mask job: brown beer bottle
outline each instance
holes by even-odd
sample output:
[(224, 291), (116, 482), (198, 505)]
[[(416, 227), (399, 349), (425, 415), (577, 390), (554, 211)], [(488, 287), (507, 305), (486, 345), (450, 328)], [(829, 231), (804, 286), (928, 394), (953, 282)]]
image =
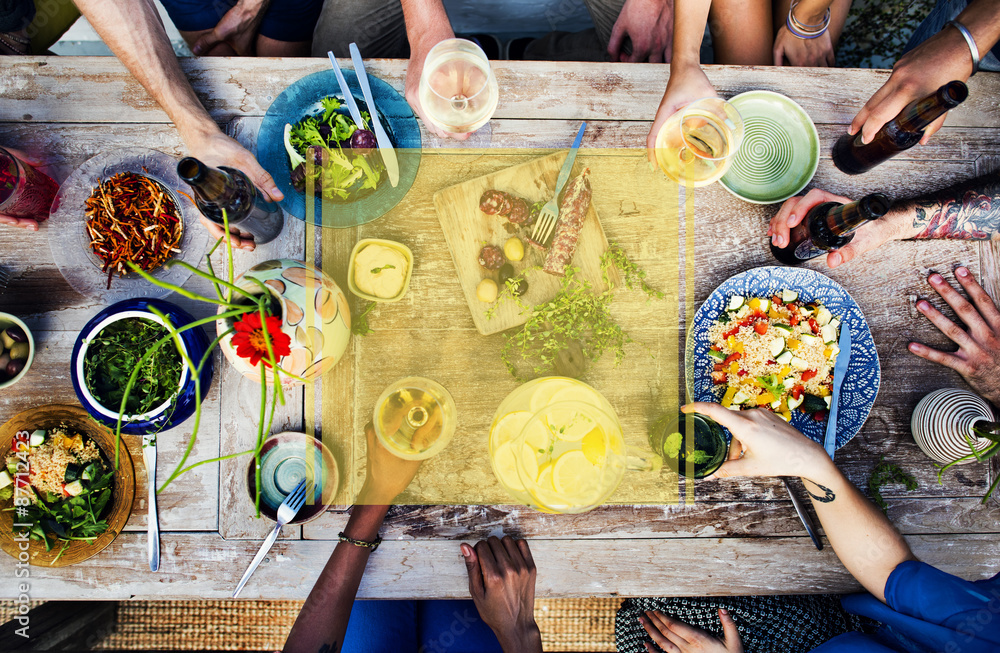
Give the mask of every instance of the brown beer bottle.
[(210, 220), (222, 226), (224, 209), (229, 226), (238, 229), (242, 238), (252, 237), (257, 244), (267, 243), (279, 235), (283, 226), (283, 214), (279, 205), (265, 198), (244, 173), (236, 169), (227, 167), (213, 168), (192, 157), (185, 157), (178, 163), (177, 170), (178, 176), (190, 185), (193, 191), (197, 208)]
[(812, 208), (804, 219), (789, 232), (789, 244), (782, 248), (778, 248), (771, 244), (771, 252), (777, 260), (787, 265), (796, 265), (844, 246), (854, 238), (853, 232), (868, 221), (877, 219), (886, 214), (891, 206), (889, 198), (881, 193), (873, 193), (856, 202), (845, 204), (834, 202), (826, 202)]
[(861, 174), (901, 152), (916, 145), (922, 137), (927, 126), (946, 112), (962, 103), (968, 96), (968, 88), (962, 81), (952, 81), (939, 88), (936, 92), (907, 106), (892, 120), (884, 125), (868, 144), (863, 144), (860, 130), (855, 136), (845, 134), (835, 144), (832, 155), (836, 167), (847, 174)]

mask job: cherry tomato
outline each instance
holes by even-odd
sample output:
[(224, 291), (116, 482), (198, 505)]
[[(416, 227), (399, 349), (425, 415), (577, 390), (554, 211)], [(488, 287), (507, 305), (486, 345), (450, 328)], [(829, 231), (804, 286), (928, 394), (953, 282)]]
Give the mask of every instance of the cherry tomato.
[(802, 373), (802, 377), (801, 377), (803, 381), (808, 381), (813, 378), (817, 375), (817, 370), (807, 370)]

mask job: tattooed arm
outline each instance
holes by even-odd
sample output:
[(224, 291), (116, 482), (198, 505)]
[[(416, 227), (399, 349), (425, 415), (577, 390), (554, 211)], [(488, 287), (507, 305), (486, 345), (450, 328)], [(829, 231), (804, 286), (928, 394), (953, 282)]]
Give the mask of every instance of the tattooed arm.
[[(860, 228), (851, 243), (827, 255), (826, 261), (829, 267), (836, 267), (891, 240), (908, 239), (1000, 239), (1000, 173), (992, 173), (911, 199), (898, 200), (887, 215)], [(774, 245), (780, 247), (787, 245), (789, 230), (800, 223), (811, 208), (826, 201), (849, 202), (849, 198), (838, 196), (819, 189), (814, 189), (805, 195), (788, 199), (771, 221), (768, 233)]]
[(889, 574), (903, 561), (915, 559), (906, 542), (881, 511), (847, 480), (819, 444), (807, 438), (773, 413), (765, 410), (731, 411), (716, 403), (696, 403), (685, 407), (683, 411), (703, 413), (729, 429), (735, 435), (730, 448), (730, 459), (716, 472), (715, 477), (752, 476), (797, 476), (801, 478), (832, 547), (848, 571), (874, 596), (884, 602), (884, 590)]

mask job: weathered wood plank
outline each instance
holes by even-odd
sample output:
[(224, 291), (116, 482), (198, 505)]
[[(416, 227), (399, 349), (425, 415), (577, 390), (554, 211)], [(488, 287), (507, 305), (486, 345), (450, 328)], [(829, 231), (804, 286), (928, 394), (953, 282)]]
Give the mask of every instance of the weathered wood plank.
[[(669, 74), (669, 66), (656, 64), (596, 64), (588, 62), (565, 62), (553, 67), (550, 62), (492, 61), (501, 92), (496, 118), (589, 119), (650, 120), (663, 94)], [(168, 122), (166, 115), (117, 60), (110, 57), (38, 57), (5, 64), (5, 75), (0, 81), (0, 121), (49, 122)], [(765, 89), (781, 92), (798, 101), (813, 116), (824, 117), (816, 122), (849, 123), (857, 111), (886, 80), (889, 71), (725, 66), (706, 66), (706, 73), (720, 94), (727, 97), (746, 90)], [(265, 62), (247, 58), (185, 58), (180, 63), (204, 105), (217, 120), (224, 121), (238, 115), (261, 115), (287, 84), (310, 73), (329, 69), (323, 59), (271, 59)], [(948, 118), (951, 126), (996, 126), (998, 110), (991, 99), (1000, 94), (1000, 75), (985, 73), (970, 79), (970, 98)], [(402, 90), (407, 62), (403, 60), (372, 60), (366, 64), (367, 71)]]
[[(560, 539), (625, 539), (644, 538), (673, 540), (693, 538), (802, 536), (805, 532), (790, 501), (785, 498), (777, 501), (699, 502), (692, 504), (653, 506), (642, 505), (604, 506), (580, 515), (549, 515), (524, 506), (394, 506), (381, 533), (385, 539), (398, 540), (448, 539), (453, 540), (481, 539), (502, 532), (525, 538)], [(982, 505), (978, 499), (922, 499), (908, 498), (889, 498), (889, 518), (904, 535), (955, 533), (953, 534), (1000, 533), (1000, 508)], [(334, 540), (347, 523), (347, 514), (330, 514), (303, 526), (303, 539)]]
[[(608, 596), (720, 595), (847, 592), (860, 588), (828, 547), (819, 553), (807, 537), (778, 537), (770, 538), (698, 538), (678, 541), (667, 551), (657, 539), (618, 539), (613, 547), (601, 540), (579, 541), (532, 539), (531, 547), (538, 570), (536, 593), (539, 597)], [(139, 533), (124, 533), (100, 555), (75, 566), (54, 570), (32, 568), (32, 599), (80, 598), (107, 600), (142, 599), (226, 599), (259, 545), (253, 541), (222, 541), (217, 534), (171, 534), (163, 537), (159, 574), (135, 574), (144, 561), (146, 539)], [(359, 591), (359, 598), (468, 598), (468, 579), (457, 541), (385, 541), (370, 561)], [(302, 599), (308, 594), (333, 546), (329, 541), (278, 541), (243, 592), (241, 598)], [(911, 535), (907, 540), (917, 557), (950, 573), (969, 579), (989, 578), (997, 573), (1000, 545), (994, 535), (948, 535)], [(13, 578), (15, 560), (6, 556), (0, 559), (0, 574)], [(0, 598), (15, 598), (14, 583), (0, 586)]]

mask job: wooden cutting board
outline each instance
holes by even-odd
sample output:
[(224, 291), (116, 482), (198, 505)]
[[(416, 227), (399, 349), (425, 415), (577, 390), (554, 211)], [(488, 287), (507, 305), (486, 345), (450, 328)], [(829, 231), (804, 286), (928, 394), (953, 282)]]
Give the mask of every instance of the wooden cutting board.
[[(509, 297), (501, 296), (499, 308), (488, 319), (486, 313), (492, 305), (479, 301), (476, 295), (477, 286), (483, 278), (492, 278), (499, 283), (498, 272), (483, 269), (478, 262), (478, 255), (483, 246), (488, 244), (500, 247), (513, 235), (524, 241), (525, 255), (521, 262), (511, 262), (517, 274), (529, 267), (541, 267), (546, 253), (526, 243), (531, 229), (518, 227), (512, 232), (506, 227), (517, 227), (498, 215), (486, 215), (479, 208), (480, 196), (488, 189), (504, 191), (523, 198), (530, 204), (551, 198), (560, 168), (569, 152), (563, 151), (508, 168), (438, 191), (433, 198), (438, 216), (475, 324), (480, 333), (488, 335), (525, 324), (531, 311), (524, 311)], [(608, 249), (608, 242), (594, 207), (592, 199), (571, 265), (579, 268), (581, 277), (591, 283), (597, 293), (606, 289), (600, 268), (600, 257)], [(529, 271), (526, 277), (529, 288), (521, 297), (521, 301), (527, 308), (553, 299), (560, 287), (562, 278), (548, 274), (539, 269)], [(570, 180), (584, 169), (577, 159)], [(617, 271), (611, 270), (612, 283), (618, 283)]]

